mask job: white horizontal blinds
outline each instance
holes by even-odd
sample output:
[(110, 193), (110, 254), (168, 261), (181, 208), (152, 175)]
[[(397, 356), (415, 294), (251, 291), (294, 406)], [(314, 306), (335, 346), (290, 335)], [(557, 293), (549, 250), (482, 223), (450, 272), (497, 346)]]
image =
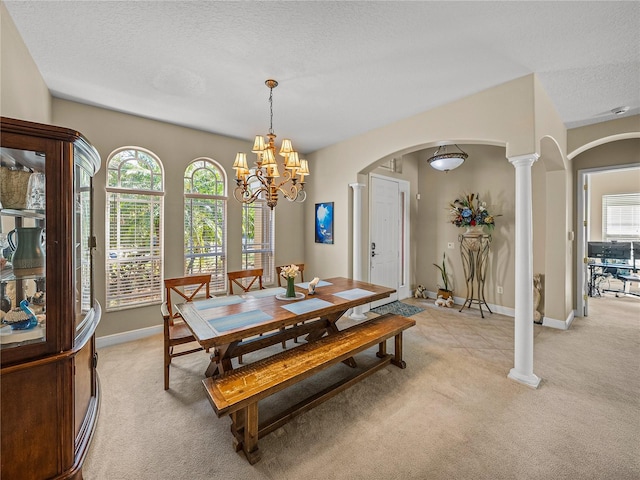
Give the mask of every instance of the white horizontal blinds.
[(107, 252), (106, 259), (106, 309), (109, 311), (160, 303), (162, 300), (163, 284), (163, 180), (161, 162), (151, 153), (141, 149), (127, 148), (115, 152), (108, 161), (106, 235)]
[(223, 168), (211, 159), (196, 159), (186, 168), (184, 179), (185, 212), (184, 223), (184, 246), (185, 250), (184, 263), (184, 269), (185, 275), (194, 275), (208, 273), (212, 274), (211, 287), (212, 292), (222, 292), (226, 290), (226, 209), (227, 205), (226, 188), (226, 179)]
[(602, 221), (603, 231), (603, 241), (636, 241), (640, 240), (640, 193), (631, 193), (627, 194), (603, 195), (602, 200), (602, 209), (603, 217)]
[(250, 204), (243, 204), (243, 219), (242, 223), (243, 233), (242, 256), (242, 263), (243, 269), (263, 268), (263, 281), (268, 284), (274, 282), (274, 225), (273, 212), (263, 200), (258, 200)]

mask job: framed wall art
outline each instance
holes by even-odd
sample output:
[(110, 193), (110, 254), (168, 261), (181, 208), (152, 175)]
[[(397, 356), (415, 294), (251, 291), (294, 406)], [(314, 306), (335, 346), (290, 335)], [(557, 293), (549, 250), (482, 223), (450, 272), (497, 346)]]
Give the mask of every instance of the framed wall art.
[(334, 244), (334, 239), (333, 235), (334, 229), (334, 202), (330, 202), (326, 203), (319, 203), (315, 204), (315, 242), (325, 244)]

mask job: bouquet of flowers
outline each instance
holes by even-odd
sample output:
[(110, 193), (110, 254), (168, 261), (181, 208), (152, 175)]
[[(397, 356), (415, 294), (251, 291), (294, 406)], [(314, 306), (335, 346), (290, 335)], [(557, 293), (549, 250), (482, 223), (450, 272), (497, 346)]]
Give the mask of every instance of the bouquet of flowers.
[(479, 225), (486, 225), (490, 230), (494, 228), (495, 224), (495, 216), (490, 214), (486, 207), (486, 203), (480, 201), (479, 194), (472, 193), (463, 195), (450, 204), (451, 210), (451, 223), (458, 227), (467, 227)]
[(292, 265), (282, 267), (280, 274), (283, 277), (287, 280), (287, 285), (286, 290), (285, 297), (291, 298), (295, 298), (296, 294), (294, 284), (294, 280), (297, 275), (299, 271), (299, 267), (295, 264), (290, 264)]
[(299, 269), (298, 265), (292, 264), (291, 265), (283, 267), (281, 270), (281, 276), (285, 278), (294, 278), (298, 275)]

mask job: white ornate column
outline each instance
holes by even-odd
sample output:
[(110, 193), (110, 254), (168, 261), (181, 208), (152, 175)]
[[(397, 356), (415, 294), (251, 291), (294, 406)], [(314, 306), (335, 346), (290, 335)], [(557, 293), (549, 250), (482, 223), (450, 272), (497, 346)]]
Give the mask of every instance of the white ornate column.
[[(362, 269), (362, 255), (361, 251), (362, 239), (362, 210), (361, 191), (366, 185), (358, 183), (348, 184), (353, 190), (353, 221), (352, 225), (353, 235), (352, 243), (353, 265), (353, 278), (356, 280), (363, 280)], [(362, 312), (362, 307), (359, 306), (354, 308), (350, 316), (351, 319), (358, 320), (363, 320), (367, 318)]]
[(514, 350), (514, 367), (510, 371), (507, 377), (534, 388), (538, 387), (540, 380), (533, 372), (533, 349), (534, 345), (533, 332), (533, 255), (532, 226), (533, 214), (531, 169), (533, 164), (538, 158), (538, 154), (529, 154), (509, 158), (510, 163), (516, 168), (515, 201), (515, 321)]

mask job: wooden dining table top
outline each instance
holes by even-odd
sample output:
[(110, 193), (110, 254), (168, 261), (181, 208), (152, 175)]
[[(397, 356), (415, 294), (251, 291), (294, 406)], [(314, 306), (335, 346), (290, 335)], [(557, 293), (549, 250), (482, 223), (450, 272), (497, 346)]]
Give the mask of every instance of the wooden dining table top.
[(240, 341), (246, 338), (293, 325), (307, 320), (341, 315), (349, 309), (388, 297), (395, 292), (395, 289), (342, 277), (322, 279), (316, 288), (314, 295), (309, 295), (307, 289), (296, 285), (296, 292), (304, 294), (304, 298), (296, 300), (283, 300), (276, 298), (276, 293), (284, 293), (285, 288), (277, 288), (253, 291), (240, 295), (234, 295), (184, 303), (175, 305), (198, 342), (207, 349)]

